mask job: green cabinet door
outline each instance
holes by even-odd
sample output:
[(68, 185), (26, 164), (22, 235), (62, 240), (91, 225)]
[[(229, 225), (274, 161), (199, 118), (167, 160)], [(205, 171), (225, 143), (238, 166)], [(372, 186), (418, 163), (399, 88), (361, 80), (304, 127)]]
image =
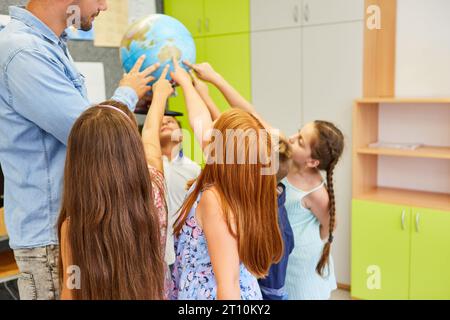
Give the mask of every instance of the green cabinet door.
[(351, 281), (352, 297), (369, 300), (386, 299), (409, 299), (410, 243), (410, 209), (406, 207), (364, 201), (354, 200), (352, 208), (352, 256)]
[(423, 209), (413, 208), (411, 238), (411, 285), (411, 299), (450, 299), (450, 212), (446, 212)]
[(206, 35), (214, 35), (245, 32), (250, 32), (250, 0), (205, 0), (205, 27)]
[(183, 23), (187, 27), (194, 37), (204, 35), (205, 32), (204, 27), (204, 0), (164, 0), (164, 10), (165, 14), (169, 15), (177, 19)]
[[(205, 48), (207, 61), (232, 85), (247, 99), (251, 101), (251, 75), (250, 52), (250, 37), (249, 33), (240, 34), (212, 37), (205, 38)], [(212, 98), (222, 111), (228, 109), (228, 104), (220, 92), (214, 87), (210, 85), (210, 94)]]

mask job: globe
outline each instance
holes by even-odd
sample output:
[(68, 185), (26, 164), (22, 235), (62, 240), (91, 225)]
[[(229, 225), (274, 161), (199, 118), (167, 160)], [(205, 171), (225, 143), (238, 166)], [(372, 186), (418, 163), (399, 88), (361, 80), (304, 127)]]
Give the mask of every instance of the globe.
[[(156, 79), (150, 85), (159, 79), (164, 68), (168, 63), (170, 66), (170, 71), (174, 71), (174, 67), (172, 61), (173, 56), (188, 72), (188, 68), (180, 61), (188, 61), (195, 64), (196, 58), (196, 49), (194, 41), (191, 34), (183, 24), (174, 18), (166, 15), (158, 14), (153, 14), (137, 21), (130, 26), (122, 40), (120, 48), (120, 56), (123, 69), (128, 73), (135, 64), (139, 57), (145, 54), (146, 58), (141, 69), (141, 71), (150, 66), (159, 62), (161, 66), (152, 74)], [(172, 80), (169, 73), (166, 79)]]

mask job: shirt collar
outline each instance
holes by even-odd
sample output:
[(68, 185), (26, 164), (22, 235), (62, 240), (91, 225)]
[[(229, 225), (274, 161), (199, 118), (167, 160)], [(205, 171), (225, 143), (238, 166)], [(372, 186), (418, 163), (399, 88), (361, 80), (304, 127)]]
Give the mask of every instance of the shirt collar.
[(58, 44), (62, 41), (65, 43), (67, 40), (67, 35), (64, 31), (60, 38), (44, 23), (40, 20), (24, 7), (14, 6), (10, 6), (9, 9), (10, 15), (12, 19), (15, 19), (20, 21), (32, 28), (54, 44)]
[(183, 160), (184, 158), (184, 152), (180, 145), (174, 148), (179, 148), (178, 152), (177, 153), (172, 159), (173, 160), (169, 160), (167, 156), (163, 156), (163, 159), (170, 163), (177, 163)]

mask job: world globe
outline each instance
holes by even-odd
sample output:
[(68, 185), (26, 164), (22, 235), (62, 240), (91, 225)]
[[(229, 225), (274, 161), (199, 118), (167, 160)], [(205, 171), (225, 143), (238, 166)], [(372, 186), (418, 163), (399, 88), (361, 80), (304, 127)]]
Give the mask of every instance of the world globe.
[[(188, 71), (188, 67), (180, 62), (187, 61), (194, 64), (196, 60), (196, 49), (194, 41), (191, 34), (183, 24), (174, 18), (166, 15), (158, 14), (153, 14), (137, 21), (130, 26), (122, 40), (120, 48), (120, 56), (123, 69), (128, 73), (132, 68), (140, 57), (145, 54), (146, 58), (140, 71), (156, 63), (160, 63), (160, 67), (152, 75), (157, 79), (150, 83), (150, 85), (159, 79), (164, 68), (168, 63), (170, 66), (170, 71), (174, 71), (172, 59), (175, 58), (180, 64), (184, 68)], [(172, 80), (169, 72), (167, 77), (168, 81)]]

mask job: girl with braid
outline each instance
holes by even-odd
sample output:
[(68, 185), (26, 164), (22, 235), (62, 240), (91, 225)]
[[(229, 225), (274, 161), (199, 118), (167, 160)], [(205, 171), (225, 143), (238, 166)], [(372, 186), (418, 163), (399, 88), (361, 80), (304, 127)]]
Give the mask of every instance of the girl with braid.
[[(330, 298), (331, 292), (337, 288), (332, 257), (330, 251), (333, 240), (333, 233), (336, 227), (335, 198), (333, 184), (333, 172), (342, 154), (344, 146), (344, 138), (342, 132), (331, 123), (323, 121), (316, 121), (306, 125), (299, 133), (290, 138), (293, 164), (288, 175), (283, 181), (286, 187), (286, 207), (289, 219), (294, 235), (295, 247), (289, 258), (286, 280), (286, 288), (290, 300), (325, 300)], [(320, 171), (326, 171), (326, 183), (322, 177)]]

